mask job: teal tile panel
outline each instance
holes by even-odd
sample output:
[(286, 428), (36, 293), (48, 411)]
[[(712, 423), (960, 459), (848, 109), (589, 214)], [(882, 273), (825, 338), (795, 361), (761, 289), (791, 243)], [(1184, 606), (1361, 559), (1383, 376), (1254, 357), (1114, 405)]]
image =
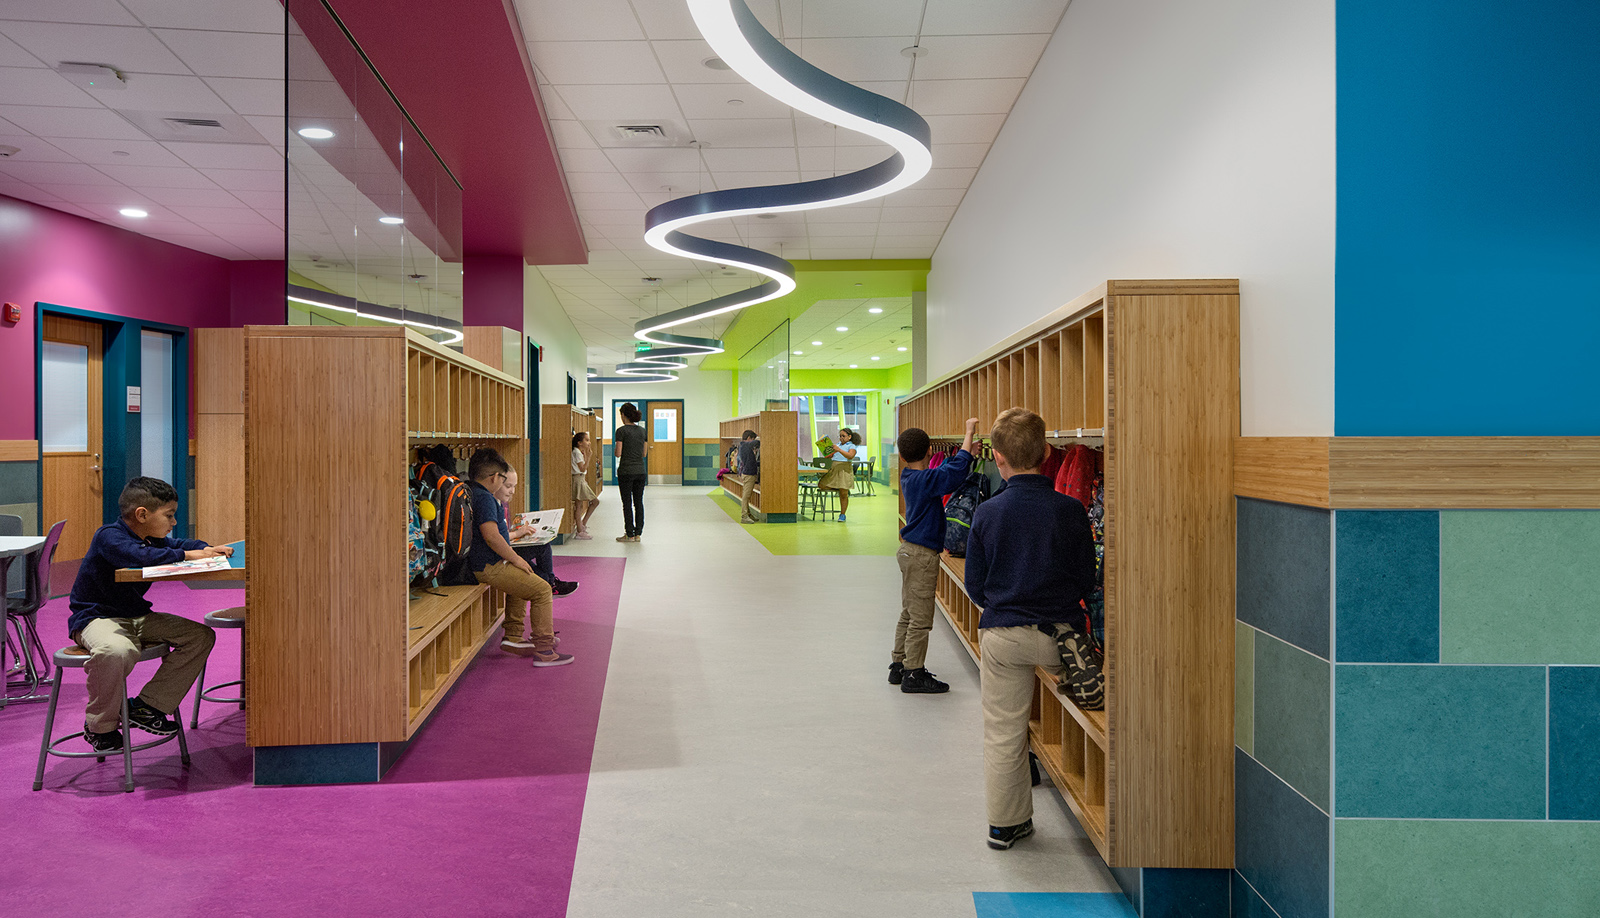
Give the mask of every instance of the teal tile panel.
[(1439, 663), (1439, 513), (1435, 511), (1336, 511), (1335, 516), (1336, 643), (1339, 662)]
[(1331, 511), (1239, 497), (1237, 501), (1236, 550), (1236, 617), (1265, 632), (1328, 659), (1331, 627)]
[(1014, 893), (976, 892), (973, 895), (976, 918), (1139, 918), (1121, 893), (1080, 893), (1046, 892)]
[(1595, 876), (1600, 859), (1600, 822), (1377, 820), (1338, 819), (1335, 824), (1335, 914), (1342, 918), (1592, 918), (1600, 913), (1600, 885)]
[(1600, 511), (1448, 511), (1441, 513), (1441, 660), (1455, 663), (1600, 664), (1600, 542)]
[(1254, 639), (1254, 758), (1327, 813), (1330, 809), (1330, 663), (1261, 632)]
[(1549, 671), (1550, 710), (1549, 715), (1549, 743), (1550, 819), (1600, 820), (1600, 667), (1552, 667)]
[(1337, 817), (1473, 819), (1544, 819), (1546, 814), (1545, 747), (1545, 671), (1542, 667), (1338, 664), (1336, 673)]
[(1253, 691), (1255, 630), (1245, 623), (1236, 621), (1235, 686), (1235, 744), (1248, 753), (1254, 755), (1253, 730), (1254, 695)]

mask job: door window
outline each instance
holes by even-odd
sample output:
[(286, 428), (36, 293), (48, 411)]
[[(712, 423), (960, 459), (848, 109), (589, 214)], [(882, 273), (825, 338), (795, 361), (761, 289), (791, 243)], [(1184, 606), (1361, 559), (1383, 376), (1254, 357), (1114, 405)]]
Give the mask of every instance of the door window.
[(41, 410), (42, 418), (41, 444), (44, 452), (88, 452), (89, 427), (88, 350), (87, 346), (43, 341)]
[(146, 330), (141, 335), (141, 398), (140, 415), (141, 437), (141, 474), (173, 482), (173, 338), (169, 334)]

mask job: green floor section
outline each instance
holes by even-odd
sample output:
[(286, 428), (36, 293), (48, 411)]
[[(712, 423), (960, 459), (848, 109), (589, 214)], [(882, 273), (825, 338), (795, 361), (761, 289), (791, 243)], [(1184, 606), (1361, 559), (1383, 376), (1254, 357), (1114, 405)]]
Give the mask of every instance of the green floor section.
[(893, 556), (898, 548), (898, 497), (886, 487), (878, 485), (875, 497), (852, 496), (846, 522), (842, 524), (831, 518), (813, 520), (803, 516), (798, 522), (742, 525), (738, 523), (740, 505), (720, 487), (709, 493), (710, 498), (728, 515), (731, 524), (739, 526), (775, 555), (870, 555)]

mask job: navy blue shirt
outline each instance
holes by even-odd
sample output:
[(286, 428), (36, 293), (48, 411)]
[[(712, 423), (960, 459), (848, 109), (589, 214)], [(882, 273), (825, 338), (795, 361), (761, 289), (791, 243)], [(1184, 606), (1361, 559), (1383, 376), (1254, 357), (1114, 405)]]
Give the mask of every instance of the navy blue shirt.
[(969, 598), (982, 609), (979, 628), (1003, 627), (1073, 621), (1081, 599), (1088, 597), (1095, 588), (1095, 558), (1092, 534), (1086, 512), (1080, 501), (1054, 491), (1053, 483), (1043, 475), (1012, 475), (1003, 491), (981, 504), (975, 513), (966, 556), (965, 585)]
[(973, 456), (965, 450), (959, 450), (937, 468), (923, 469), (902, 468), (900, 486), (906, 505), (906, 525), (901, 528), (900, 535), (903, 540), (938, 551), (944, 548), (946, 521), (942, 497), (952, 493), (964, 482), (970, 470)]
[(738, 446), (737, 471), (739, 475), (757, 475), (759, 471), (759, 464), (756, 453), (760, 446), (760, 440), (757, 438), (748, 440), (741, 440)]
[(77, 633), (91, 621), (100, 618), (138, 618), (152, 612), (152, 605), (144, 596), (150, 585), (147, 581), (115, 582), (116, 569), (164, 565), (183, 561), (185, 551), (209, 547), (204, 541), (174, 539), (169, 537), (141, 539), (120, 519), (100, 528), (93, 537), (87, 553), (81, 563), (69, 597), (69, 635)]
[(473, 519), (473, 540), (468, 552), (468, 563), (475, 574), (486, 567), (505, 560), (497, 554), (484, 538), (480, 528), (483, 523), (496, 522), (501, 536), (509, 543), (509, 531), (503, 507), (491, 492), (476, 481), (469, 481)]

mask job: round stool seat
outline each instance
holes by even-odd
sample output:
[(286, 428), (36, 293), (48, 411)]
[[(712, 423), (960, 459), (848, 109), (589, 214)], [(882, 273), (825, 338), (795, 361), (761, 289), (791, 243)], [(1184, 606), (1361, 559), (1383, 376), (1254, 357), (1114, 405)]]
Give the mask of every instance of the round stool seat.
[(203, 623), (214, 628), (228, 628), (237, 629), (245, 627), (245, 607), (234, 607), (206, 613)]
[[(78, 645), (71, 645), (55, 651), (53, 661), (59, 667), (84, 668), (90, 656), (90, 652)], [(170, 645), (164, 642), (159, 642), (142, 647), (140, 655), (140, 662), (164, 658), (170, 649)]]

